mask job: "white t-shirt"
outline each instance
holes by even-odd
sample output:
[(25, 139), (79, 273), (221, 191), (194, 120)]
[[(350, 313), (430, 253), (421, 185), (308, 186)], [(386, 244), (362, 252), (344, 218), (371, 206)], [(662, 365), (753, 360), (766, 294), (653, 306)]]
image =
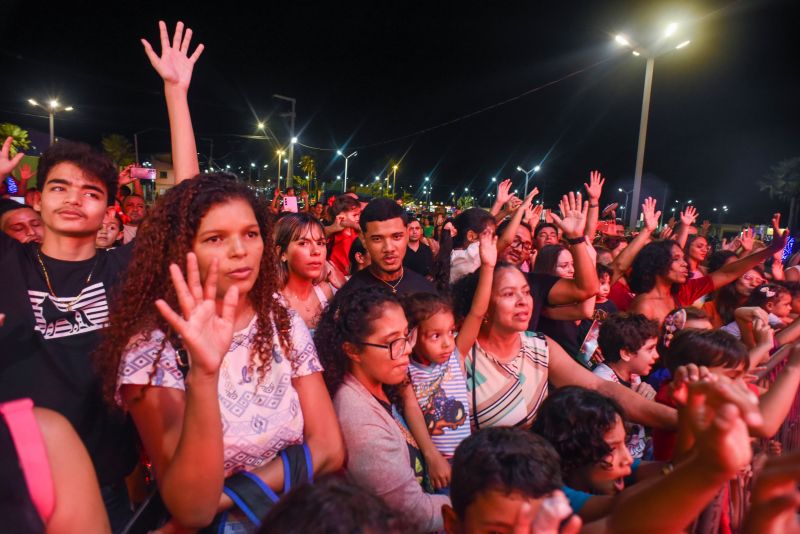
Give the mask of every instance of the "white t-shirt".
[[(221, 364), (218, 390), (223, 432), (225, 476), (243, 470), (250, 471), (269, 462), (281, 451), (291, 445), (302, 443), (304, 422), (297, 392), (292, 385), (292, 379), (323, 371), (315, 347), (305, 324), (296, 312), (290, 310), (292, 324), (291, 333), (292, 351), (287, 359), (276, 335), (273, 339), (273, 350), (270, 370), (257, 387), (257, 371), (247, 372), (256, 331), (256, 316), (245, 328), (234, 333), (232, 343)], [(117, 403), (122, 404), (118, 389), (124, 384), (146, 385), (150, 383), (150, 378), (163, 336), (161, 330), (154, 330), (149, 341), (141, 333), (132, 339), (121, 360), (117, 383)], [(166, 343), (152, 380), (152, 386), (186, 390), (183, 375), (178, 367), (174, 348)], [(292, 369), (291, 359), (295, 362), (296, 370)]]
[(481, 262), (478, 242), (474, 242), (465, 249), (458, 249), (451, 252), (450, 282), (451, 284), (463, 277), (475, 271), (481, 266)]

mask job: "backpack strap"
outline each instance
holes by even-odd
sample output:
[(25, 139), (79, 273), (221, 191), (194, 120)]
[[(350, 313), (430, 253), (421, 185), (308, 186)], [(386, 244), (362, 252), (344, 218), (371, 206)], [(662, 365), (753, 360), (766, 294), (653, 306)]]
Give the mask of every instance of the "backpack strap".
[(0, 404), (0, 412), (5, 420), (16, 449), (17, 456), (33, 503), (44, 523), (47, 524), (52, 516), (55, 504), (55, 492), (49, 463), (44, 442), (33, 412), (33, 401), (27, 398)]

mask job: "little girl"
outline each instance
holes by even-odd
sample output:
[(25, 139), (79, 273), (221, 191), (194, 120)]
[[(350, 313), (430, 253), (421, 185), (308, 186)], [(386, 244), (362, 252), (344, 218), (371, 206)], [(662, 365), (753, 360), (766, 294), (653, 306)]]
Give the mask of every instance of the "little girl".
[[(411, 383), (404, 395), (406, 418), (426, 460), (433, 486), (439, 490), (449, 485), (449, 462), (461, 441), (470, 435), (469, 405), (465, 377), (464, 358), (475, 341), (488, 307), (497, 255), (496, 238), (490, 228), (479, 235), (479, 251), (481, 263), (478, 286), (469, 312), (456, 337), (456, 324), (451, 304), (440, 296), (427, 293), (414, 294), (404, 299), (404, 306), (410, 329), (416, 329), (416, 339), (409, 368)], [(425, 426), (424, 430), (415, 419), (414, 414), (417, 402), (421, 408)], [(424, 450), (430, 441), (435, 448), (432, 452)]]
[[(791, 321), (791, 305), (792, 299), (790, 291), (782, 286), (770, 283), (762, 285), (754, 289), (748, 298), (745, 307), (749, 308), (756, 307), (763, 309), (768, 315), (769, 325), (774, 328), (781, 328)], [(742, 325), (749, 323), (749, 315), (744, 314), (744, 308), (738, 308), (734, 315), (735, 320), (722, 327), (723, 330), (738, 338), (742, 339)]]

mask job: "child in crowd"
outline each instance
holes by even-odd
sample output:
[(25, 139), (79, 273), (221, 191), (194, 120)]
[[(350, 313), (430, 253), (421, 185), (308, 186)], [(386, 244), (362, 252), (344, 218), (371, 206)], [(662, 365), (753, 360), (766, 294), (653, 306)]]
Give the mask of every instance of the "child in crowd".
[(562, 485), (558, 456), (552, 446), (540, 437), (520, 429), (504, 427), (486, 428), (464, 440), (457, 449), (453, 461), (452, 506), (443, 506), (444, 530), (449, 534), (474, 534), (487, 532), (518, 533), (535, 532), (539, 534), (576, 533), (581, 526), (581, 520), (573, 515), (559, 489)]
[[(658, 340), (658, 324), (638, 314), (623, 313), (610, 316), (601, 326), (598, 341), (599, 347), (604, 359), (592, 372), (604, 379), (616, 382), (630, 388), (649, 400), (655, 398), (655, 390), (640, 378), (649, 374), (658, 357), (656, 347)], [(644, 458), (648, 444), (644, 426), (633, 424), (626, 442), (631, 455), (635, 458)]]
[[(494, 269), (497, 258), (496, 238), (487, 230), (479, 236), (479, 250), (481, 265), (478, 286), (468, 314), (465, 318), (457, 336), (455, 319), (451, 304), (445, 299), (432, 293), (419, 293), (410, 295), (403, 302), (410, 329), (415, 327), (417, 334), (409, 368), (414, 397), (411, 388), (406, 389), (407, 403), (419, 403), (424, 417), (425, 429), (416, 427), (413, 415), (407, 412), (406, 417), (425, 457), (432, 483), (437, 490), (449, 486), (449, 466), (441, 458), (451, 461), (457, 445), (470, 434), (470, 418), (464, 365), (465, 357), (477, 338), (484, 315), (487, 313), (492, 286)], [(428, 433), (436, 450), (430, 451), (423, 450), (428, 440), (417, 436), (416, 433)]]
[(619, 311), (616, 305), (609, 298), (611, 286), (611, 279), (613, 272), (611, 268), (600, 262), (600, 254), (598, 250), (596, 270), (597, 270), (598, 279), (600, 286), (595, 302), (595, 312), (601, 310), (610, 315)]
[[(760, 286), (753, 290), (745, 304), (746, 308), (757, 307), (767, 312), (769, 325), (774, 328), (781, 328), (791, 321), (791, 303), (792, 299), (790, 291), (781, 285), (769, 283)], [(739, 310), (734, 313), (734, 320), (721, 328), (738, 339), (742, 339), (742, 328), (748, 321), (749, 316), (744, 316)]]
[(453, 222), (456, 233), (453, 239), (453, 248), (450, 259), (450, 280), (451, 284), (460, 278), (478, 269), (482, 265), (479, 250), (479, 236), (487, 230), (493, 233), (495, 229), (495, 222), (493, 216), (488, 212), (479, 208), (469, 208), (458, 215)]

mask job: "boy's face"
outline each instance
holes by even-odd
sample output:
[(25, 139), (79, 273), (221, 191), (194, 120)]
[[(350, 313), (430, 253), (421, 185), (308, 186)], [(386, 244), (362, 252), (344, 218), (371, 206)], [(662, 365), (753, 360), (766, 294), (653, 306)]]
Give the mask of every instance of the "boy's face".
[(605, 434), (604, 439), (611, 451), (603, 461), (588, 467), (585, 472), (587, 485), (591, 488), (592, 493), (603, 495), (613, 495), (624, 489), (624, 478), (631, 474), (631, 467), (633, 460), (625, 443), (626, 434), (622, 420), (617, 414), (615, 423), (609, 431)]
[(657, 337), (649, 338), (636, 352), (629, 352), (625, 351), (625, 354), (628, 358), (628, 363), (632, 373), (642, 376), (648, 375), (659, 356), (656, 348), (658, 339)]
[(34, 207), (41, 215), (46, 229), (57, 234), (74, 237), (90, 237), (93, 241), (101, 226), (108, 210), (113, 210), (113, 207), (109, 207), (106, 187), (100, 180), (88, 174), (72, 163), (62, 162), (52, 167), (45, 180), (40, 200)]
[(360, 207), (356, 207), (343, 212), (344, 218), (345, 220), (350, 222), (354, 224), (359, 224), (361, 210)]
[(458, 518), (450, 506), (443, 506), (444, 527), (446, 534), (512, 534), (515, 530), (515, 525), (519, 510), (523, 503), (528, 502), (531, 506), (531, 515), (535, 516), (544, 498), (532, 498), (515, 491), (510, 493), (492, 489), (478, 494), (472, 503), (467, 507), (463, 518)]
[(596, 300), (597, 303), (603, 303), (608, 300), (608, 296), (610, 292), (610, 275), (604, 274), (599, 277), (599, 288)]

